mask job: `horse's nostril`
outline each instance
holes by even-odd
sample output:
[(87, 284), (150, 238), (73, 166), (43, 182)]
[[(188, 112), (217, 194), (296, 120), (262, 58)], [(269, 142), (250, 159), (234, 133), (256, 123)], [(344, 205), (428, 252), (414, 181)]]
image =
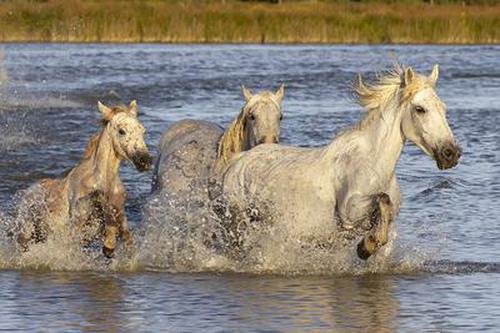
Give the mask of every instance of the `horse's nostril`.
[(447, 148), (443, 150), (443, 157), (449, 160), (450, 158), (451, 160), (454, 156), (454, 150), (450, 148)]
[(151, 167), (152, 161), (152, 157), (147, 153), (139, 153), (133, 157), (132, 160), (134, 164), (139, 171), (147, 171)]
[(278, 140), (276, 136), (268, 136), (270, 137), (265, 137), (260, 140), (259, 140), (258, 144), (274, 143), (278, 143)]

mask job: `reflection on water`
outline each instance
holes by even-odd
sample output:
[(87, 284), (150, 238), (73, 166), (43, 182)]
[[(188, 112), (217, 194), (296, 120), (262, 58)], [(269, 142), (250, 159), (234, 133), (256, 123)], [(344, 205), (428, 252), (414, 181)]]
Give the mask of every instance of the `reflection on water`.
[[(0, 329), (36, 330), (41, 323), (29, 317), (44, 318), (43, 328), (47, 330), (59, 328), (92, 331), (135, 331), (144, 325), (169, 331), (192, 330), (199, 328), (252, 329), (287, 330), (292, 328), (299, 330), (313, 327), (326, 329), (334, 327), (342, 331), (358, 331), (365, 328), (371, 331), (393, 331), (397, 329), (396, 318), (399, 312), (399, 302), (394, 294), (394, 279), (381, 277), (356, 277), (334, 278), (324, 277), (296, 278), (271, 277), (264, 279), (254, 276), (225, 275), (221, 276), (201, 275), (168, 275), (157, 273), (132, 274), (123, 276), (88, 273), (73, 274), (68, 273), (17, 272), (7, 274), (3, 272), (0, 277), (9, 286), (2, 291), (3, 306), (0, 310), (0, 316), (10, 320), (0, 322)], [(180, 291), (179, 286), (190, 284), (189, 291)]]
[(144, 273), (124, 274), (79, 273), (9, 272), (0, 272), (1, 287), (0, 329), (25, 331), (42, 330), (125, 332), (136, 332), (146, 328), (170, 332), (206, 330), (210, 331), (302, 331), (311, 329), (341, 332), (404, 332), (494, 331), (498, 326), (497, 316), (500, 306), (497, 301), (500, 296), (498, 288), (487, 282), (499, 278), (500, 274), (394, 276), (388, 275), (293, 277), (234, 275)]
[[(67, 247), (45, 247), (33, 255), (29, 266), (18, 264), (23, 270), (0, 270), (0, 329), (25, 331), (40, 330), (135, 332), (148, 327), (152, 331), (236, 331), (245, 330), (294, 331), (314, 330), (394, 332), (496, 331), (500, 324), (499, 260), (500, 162), (500, 116), (498, 98), (500, 82), (499, 46), (224, 46), (18, 44), (2, 46), (5, 58), (0, 67), (0, 223), (6, 221), (16, 192), (41, 178), (57, 176), (77, 162), (90, 135), (96, 131), (96, 99), (111, 103), (137, 99), (147, 132), (147, 144), (154, 149), (163, 130), (174, 121), (188, 117), (227, 124), (241, 107), (240, 83), (258, 89), (288, 84), (284, 103), (283, 142), (300, 146), (324, 145), (336, 132), (359, 119), (359, 109), (349, 97), (350, 83), (358, 71), (373, 77), (374, 72), (390, 65), (392, 54), (421, 71), (430, 71), (432, 63), (440, 63), (441, 71), (438, 92), (449, 108), (449, 121), (464, 151), (459, 168), (444, 172), (437, 170), (434, 163), (414, 147), (406, 147), (398, 169), (404, 201), (397, 223), (399, 234), (395, 262), (372, 270), (369, 264), (348, 272), (319, 256), (305, 257), (303, 273), (315, 273), (310, 268), (325, 266), (337, 274), (322, 276), (284, 276), (229, 274), (173, 274), (164, 272), (166, 259), (158, 249), (170, 247), (160, 243), (169, 230), (158, 230), (158, 243), (152, 244), (149, 254), (159, 264), (152, 268), (161, 272), (118, 272), (127, 262), (78, 261), (79, 252), (74, 253)], [(150, 174), (139, 174), (126, 165), (121, 173), (128, 191), (127, 214), (133, 226), (139, 223), (150, 188)], [(27, 268), (73, 269), (80, 272), (31, 271)], [(8, 247), (1, 246), (0, 254), (13, 255)]]

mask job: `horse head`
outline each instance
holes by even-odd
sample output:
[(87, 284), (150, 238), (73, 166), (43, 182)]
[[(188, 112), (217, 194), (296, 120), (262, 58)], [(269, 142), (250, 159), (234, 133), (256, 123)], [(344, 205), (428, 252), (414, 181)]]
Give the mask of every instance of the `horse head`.
[(105, 123), (113, 145), (114, 150), (119, 158), (130, 161), (140, 172), (148, 170), (152, 163), (152, 158), (144, 141), (145, 129), (137, 118), (138, 110), (136, 101), (134, 99), (128, 107), (116, 107), (110, 108), (98, 101), (98, 107)]
[(284, 95), (284, 85), (282, 84), (278, 90), (274, 93), (266, 91), (253, 95), (250, 90), (242, 85), (242, 92), (245, 98), (246, 102), (241, 114), (243, 126), (244, 140), (244, 150), (250, 149), (260, 144), (267, 143), (278, 143), (280, 136), (280, 124), (282, 119), (281, 102)]
[(446, 118), (447, 109), (445, 104), (441, 100), (436, 93), (435, 88), (439, 73), (438, 65), (434, 65), (432, 72), (428, 77), (423, 75), (416, 74), (411, 68), (406, 68), (402, 75), (401, 84), (402, 88), (401, 93), (401, 97), (404, 104), (401, 126), (404, 137), (414, 143), (425, 153), (435, 160), (439, 169), (447, 169), (456, 166), (461, 156), (461, 148), (455, 140)]

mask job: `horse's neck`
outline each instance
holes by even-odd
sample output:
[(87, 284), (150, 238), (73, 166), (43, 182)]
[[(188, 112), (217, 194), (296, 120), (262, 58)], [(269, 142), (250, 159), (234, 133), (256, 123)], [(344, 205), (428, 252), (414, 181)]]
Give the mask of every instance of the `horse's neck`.
[[(382, 185), (391, 179), (394, 175), (396, 166), (404, 146), (404, 139), (401, 130), (401, 111), (398, 104), (394, 101), (387, 106), (385, 110), (373, 116), (374, 118), (360, 129), (356, 129), (347, 134), (350, 138), (350, 145), (356, 148), (354, 151), (363, 156), (354, 156), (351, 163), (358, 163), (357, 167), (361, 166), (367, 169), (367, 175), (373, 179), (374, 174)], [(341, 149), (334, 140), (330, 145), (330, 149), (336, 150), (334, 159), (338, 157), (338, 149)]]
[(116, 180), (119, 174), (119, 169), (121, 160), (116, 153), (113, 147), (112, 141), (106, 128), (104, 128), (100, 136), (96, 151), (92, 156), (89, 162), (91, 166), (93, 174), (99, 184), (97, 185), (107, 186)]

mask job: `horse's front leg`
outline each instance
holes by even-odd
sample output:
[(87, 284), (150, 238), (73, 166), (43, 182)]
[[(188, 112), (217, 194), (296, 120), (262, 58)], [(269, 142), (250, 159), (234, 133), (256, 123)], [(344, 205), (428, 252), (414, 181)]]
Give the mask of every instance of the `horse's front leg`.
[(381, 193), (373, 197), (373, 206), (372, 213), (370, 217), (370, 221), (373, 226), (369, 232), (360, 242), (357, 247), (357, 254), (361, 259), (366, 260), (372, 255), (381, 247), (388, 243), (388, 239), (389, 227), (393, 220), (393, 216), (394, 208), (390, 198), (386, 193)]
[(125, 203), (125, 196), (122, 192), (121, 194), (111, 197), (106, 209), (107, 213), (105, 224), (103, 247), (103, 253), (108, 257), (113, 257), (116, 246), (117, 237), (119, 236), (125, 244), (129, 247), (133, 246), (133, 241), (131, 232), (125, 213), (124, 205)]
[(105, 220), (103, 246), (102, 250), (104, 255), (109, 258), (113, 257), (116, 246), (117, 238), (119, 231), (121, 215), (121, 212), (119, 208), (112, 205), (113, 204), (107, 204), (105, 211)]

